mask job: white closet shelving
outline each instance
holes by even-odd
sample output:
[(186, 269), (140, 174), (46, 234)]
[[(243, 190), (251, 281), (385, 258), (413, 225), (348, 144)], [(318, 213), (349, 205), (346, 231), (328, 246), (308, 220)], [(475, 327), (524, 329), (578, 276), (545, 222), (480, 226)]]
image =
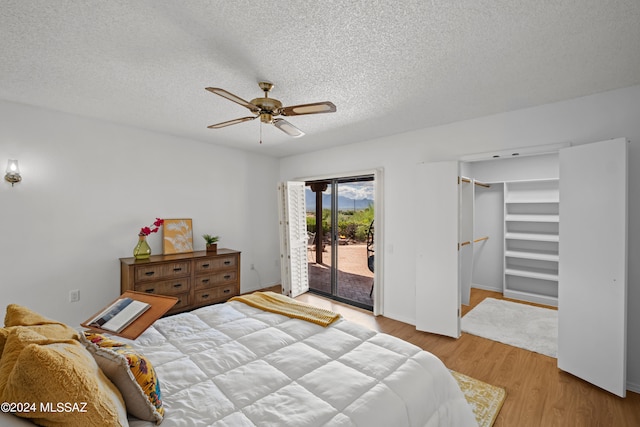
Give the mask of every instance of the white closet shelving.
[(559, 179), (545, 179), (541, 180), (506, 182), (504, 188), (504, 287), (503, 292), (505, 297), (523, 300), (548, 305), (557, 306), (558, 295), (559, 233)]

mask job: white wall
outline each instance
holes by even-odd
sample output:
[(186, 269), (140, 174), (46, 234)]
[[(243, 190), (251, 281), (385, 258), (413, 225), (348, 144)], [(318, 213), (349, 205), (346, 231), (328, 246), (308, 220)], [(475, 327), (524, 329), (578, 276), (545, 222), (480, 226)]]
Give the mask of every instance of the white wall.
[(557, 153), (545, 154), (506, 158), (498, 160), (477, 161), (466, 164), (467, 174), (471, 177), (483, 182), (499, 182), (542, 179), (550, 179), (559, 177), (559, 157)]
[(504, 205), (504, 183), (493, 183), (490, 188), (475, 187), (474, 238), (488, 237), (488, 239), (473, 244), (472, 287), (502, 292), (504, 279), (504, 223), (503, 219)]
[[(8, 158), (19, 159), (23, 180), (13, 188), (3, 180), (0, 185), (0, 314), (8, 303), (22, 304), (57, 320), (77, 325), (120, 294), (119, 257), (131, 257), (140, 227), (150, 224), (156, 218), (193, 218), (194, 249), (204, 250), (203, 233), (221, 235), (219, 246), (241, 250), (241, 286), (243, 292), (280, 282), (276, 186), (279, 162), (275, 159), (180, 138), (7, 102), (0, 102), (0, 166), (3, 176)], [(153, 252), (160, 255), (162, 232), (148, 237)], [(73, 289), (80, 289), (81, 302), (68, 303), (68, 292)]]
[(415, 183), (416, 164), (420, 162), (456, 159), (464, 155), (511, 148), (569, 142), (583, 144), (619, 137), (630, 138), (629, 231), (629, 291), (628, 380), (635, 390), (640, 390), (640, 335), (635, 333), (640, 321), (640, 265), (632, 260), (640, 259), (640, 169), (636, 166), (640, 165), (640, 86), (627, 88), (553, 104), (475, 119), (350, 145), (282, 159), (280, 179), (293, 179), (297, 177), (340, 173), (383, 167), (385, 176), (385, 231), (386, 245), (384, 253), (384, 315), (410, 323), (415, 323), (415, 263), (416, 243), (413, 239), (413, 230), (420, 226), (420, 218), (412, 209), (414, 197), (421, 185), (436, 183)]

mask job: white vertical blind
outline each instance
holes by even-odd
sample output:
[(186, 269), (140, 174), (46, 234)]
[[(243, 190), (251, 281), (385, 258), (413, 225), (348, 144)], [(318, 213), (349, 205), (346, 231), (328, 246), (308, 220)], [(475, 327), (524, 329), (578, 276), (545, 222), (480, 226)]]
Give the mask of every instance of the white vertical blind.
[(282, 285), (285, 293), (293, 297), (303, 294), (309, 290), (307, 248), (306, 211), (305, 196), (305, 182), (289, 182), (279, 183), (279, 210), (280, 232), (281, 272)]

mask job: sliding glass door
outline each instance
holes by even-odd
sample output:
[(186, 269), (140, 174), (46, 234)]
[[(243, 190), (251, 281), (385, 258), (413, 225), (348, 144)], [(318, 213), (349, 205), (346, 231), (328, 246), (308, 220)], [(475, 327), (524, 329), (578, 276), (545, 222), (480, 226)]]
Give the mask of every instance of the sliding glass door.
[(375, 255), (373, 249), (374, 229), (373, 225), (374, 209), (374, 177), (371, 175), (306, 182), (309, 277), (310, 290), (347, 303), (371, 310), (373, 305), (373, 259)]

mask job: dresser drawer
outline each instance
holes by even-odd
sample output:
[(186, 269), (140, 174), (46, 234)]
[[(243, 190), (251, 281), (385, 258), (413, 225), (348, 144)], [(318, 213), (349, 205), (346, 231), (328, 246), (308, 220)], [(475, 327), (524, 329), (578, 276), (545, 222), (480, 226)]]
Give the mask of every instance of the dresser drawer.
[(191, 278), (187, 277), (182, 277), (171, 280), (152, 282), (147, 282), (136, 284), (134, 288), (135, 291), (155, 294), (164, 295), (174, 295), (189, 291)]
[(180, 311), (185, 308), (191, 306), (190, 295), (189, 293), (183, 293), (185, 294), (172, 295), (178, 298), (178, 302), (173, 306), (169, 313)]
[(132, 291), (157, 295), (164, 295), (178, 298), (179, 302), (166, 313), (171, 315), (191, 310), (198, 307), (225, 302), (230, 298), (239, 294), (241, 275), (240, 269), (241, 261), (241, 252), (225, 248), (220, 248), (217, 252), (195, 251), (188, 253), (164, 255), (152, 255), (146, 260), (138, 260), (131, 258), (120, 258), (121, 270), (121, 292)]
[(152, 280), (165, 279), (175, 277), (186, 276), (190, 275), (190, 271), (191, 263), (187, 261), (183, 261), (179, 262), (158, 264), (153, 264), (142, 266), (136, 266), (135, 271), (135, 279), (136, 283), (139, 282)]
[(199, 305), (219, 301), (225, 301), (233, 296), (237, 295), (237, 288), (236, 284), (232, 284), (225, 286), (220, 286), (207, 289), (201, 290), (195, 292), (195, 299), (194, 304)]
[(195, 277), (195, 289), (199, 289), (206, 288), (213, 286), (221, 285), (227, 283), (232, 283), (237, 281), (237, 275), (236, 271), (225, 271), (201, 276)]
[(235, 255), (225, 256), (213, 258), (208, 258), (195, 261), (195, 273), (198, 274), (206, 272), (213, 270), (217, 270), (231, 268), (235, 268), (237, 265), (237, 258)]

